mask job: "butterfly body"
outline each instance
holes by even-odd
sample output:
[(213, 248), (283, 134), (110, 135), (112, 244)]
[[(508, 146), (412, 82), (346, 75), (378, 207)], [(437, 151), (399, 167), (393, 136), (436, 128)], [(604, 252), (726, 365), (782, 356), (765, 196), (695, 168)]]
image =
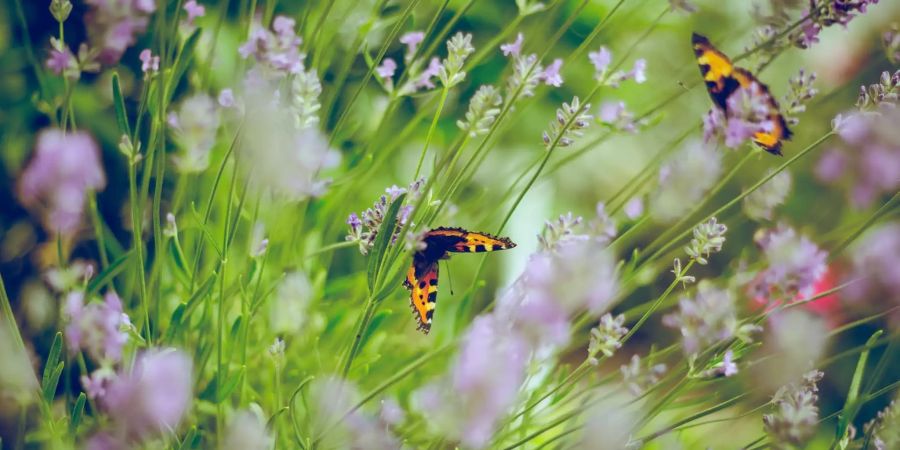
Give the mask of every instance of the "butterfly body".
[(426, 333), (430, 331), (431, 323), (437, 298), (439, 260), (449, 258), (449, 253), (468, 252), (476, 253), (509, 249), (517, 245), (506, 238), (492, 236), (486, 233), (472, 232), (459, 228), (440, 227), (426, 232), (423, 237), (425, 248), (415, 253), (403, 285), (410, 291), (411, 306), (419, 325), (418, 328)]
[(740, 88), (750, 89), (756, 86), (768, 105), (768, 114), (767, 129), (754, 133), (753, 142), (772, 154), (781, 155), (781, 147), (784, 140), (789, 140), (792, 135), (775, 99), (771, 94), (767, 86), (761, 82), (748, 70), (735, 66), (727, 56), (712, 45), (708, 39), (700, 34), (694, 33), (692, 37), (692, 43), (695, 55), (708, 92), (715, 106), (724, 113), (728, 113), (728, 98)]

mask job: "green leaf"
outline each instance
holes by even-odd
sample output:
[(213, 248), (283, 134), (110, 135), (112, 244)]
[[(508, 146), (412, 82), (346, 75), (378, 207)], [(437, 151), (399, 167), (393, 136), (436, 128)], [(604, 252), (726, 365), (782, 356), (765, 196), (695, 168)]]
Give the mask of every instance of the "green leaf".
[(131, 136), (131, 132), (126, 113), (124, 100), (122, 95), (118, 73), (114, 72), (112, 76), (112, 81), (113, 97), (117, 123), (120, 133), (124, 135)]
[(42, 392), (45, 400), (49, 403), (55, 395), (58, 380), (62, 370), (63, 362), (59, 361), (62, 350), (62, 332), (57, 332), (52, 343), (43, 372), (41, 384)]
[(183, 318), (186, 310), (187, 305), (183, 303), (177, 306), (173, 312), (170, 319), (169, 325), (162, 340), (167, 343), (172, 343), (177, 333), (181, 331)]
[(839, 417), (835, 438), (832, 448), (844, 439), (850, 424), (852, 423), (861, 405), (859, 401), (859, 391), (871, 347), (873, 346), (879, 337), (883, 334), (883, 330), (877, 330), (866, 342), (865, 350), (861, 353), (854, 372), (846, 401), (843, 410)]
[(124, 270), (128, 266), (126, 264), (132, 255), (133, 250), (129, 250), (118, 258), (110, 263), (108, 267), (101, 272), (88, 283), (86, 293), (86, 297), (99, 291), (100, 287), (110, 282), (116, 276)]
[(372, 250), (369, 255), (367, 278), (370, 294), (374, 290), (378, 275), (381, 269), (382, 261), (396, 227), (397, 217), (398, 212), (405, 199), (405, 193), (399, 196), (394, 201), (389, 208), (381, 227), (378, 232)]
[(86, 400), (86, 396), (84, 392), (81, 392), (78, 397), (73, 408), (70, 418), (69, 428), (69, 434), (74, 436), (80, 423), (83, 413)]
[(189, 273), (183, 252), (176, 236), (169, 240), (168, 245), (170, 259), (172, 263), (173, 271), (176, 277), (184, 286), (189, 285), (190, 276)]
[(166, 100), (170, 99), (173, 91), (190, 63), (192, 59), (194, 51), (200, 36), (200, 30), (198, 27), (187, 39), (175, 61), (175, 66), (172, 73), (172, 77), (168, 81), (167, 85)]
[(215, 273), (208, 277), (206, 281), (193, 293), (186, 303), (185, 317), (188, 317), (195, 307), (196, 307), (200, 300), (208, 294), (214, 286), (216, 275)]
[(228, 398), (235, 389), (241, 380), (246, 369), (243, 366), (242, 368), (229, 376), (227, 378), (222, 385), (221, 391), (219, 391), (218, 386), (220, 379), (219, 373), (217, 372), (201, 393), (199, 398), (215, 403), (220, 403)]

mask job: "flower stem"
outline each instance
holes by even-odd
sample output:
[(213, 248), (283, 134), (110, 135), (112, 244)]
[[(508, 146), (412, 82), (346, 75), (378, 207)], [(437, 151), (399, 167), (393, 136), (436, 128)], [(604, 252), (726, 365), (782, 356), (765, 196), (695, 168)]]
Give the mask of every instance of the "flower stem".
[(449, 91), (448, 87), (444, 86), (442, 90), (437, 110), (434, 115), (426, 137), (425, 143), (419, 158), (413, 180), (418, 180), (424, 160), (439, 119), (447, 98)]

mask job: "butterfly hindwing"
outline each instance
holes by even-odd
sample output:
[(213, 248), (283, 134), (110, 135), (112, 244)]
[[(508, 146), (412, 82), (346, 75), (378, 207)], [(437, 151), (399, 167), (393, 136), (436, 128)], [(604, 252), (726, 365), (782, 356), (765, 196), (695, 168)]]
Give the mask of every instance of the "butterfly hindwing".
[(705, 36), (695, 33), (692, 36), (692, 44), (697, 61), (707, 89), (715, 105), (723, 112), (727, 112), (727, 100), (738, 88), (749, 88), (754, 84), (758, 85), (766, 99), (769, 109), (768, 129), (756, 133), (753, 137), (753, 142), (772, 154), (781, 155), (782, 141), (790, 139), (792, 135), (774, 97), (769, 91), (768, 87), (747, 70), (733, 65), (732, 61), (723, 53), (713, 46)]
[(427, 334), (430, 330), (434, 310), (436, 302), (438, 286), (438, 262), (434, 260), (427, 260), (417, 255), (414, 259), (408, 271), (404, 286), (410, 290), (410, 301), (413, 312), (418, 322), (418, 328)]
[(505, 237), (496, 237), (486, 233), (472, 232), (459, 228), (440, 227), (425, 232), (423, 238), (425, 248), (415, 253), (412, 263), (408, 270), (404, 286), (410, 290), (410, 299), (413, 312), (416, 317), (420, 330), (427, 334), (430, 330), (437, 298), (438, 284), (438, 261), (447, 258), (449, 252), (485, 252), (509, 249), (517, 245)]
[(477, 232), (472, 232), (459, 228), (449, 228), (441, 227), (427, 232), (425, 236), (426, 245), (433, 245), (429, 242), (435, 241), (436, 245), (442, 245), (447, 252), (486, 252), (510, 249), (517, 245), (507, 238), (493, 236), (487, 233)]

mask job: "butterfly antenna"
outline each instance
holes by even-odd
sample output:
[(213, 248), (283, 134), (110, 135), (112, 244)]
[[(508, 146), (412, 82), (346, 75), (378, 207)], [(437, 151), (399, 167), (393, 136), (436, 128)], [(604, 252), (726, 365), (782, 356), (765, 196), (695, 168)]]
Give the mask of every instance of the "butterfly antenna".
[(453, 290), (452, 281), (452, 277), (450, 273), (449, 264), (449, 262), (445, 262), (445, 267), (447, 274), (448, 285), (451, 297), (455, 295)]

